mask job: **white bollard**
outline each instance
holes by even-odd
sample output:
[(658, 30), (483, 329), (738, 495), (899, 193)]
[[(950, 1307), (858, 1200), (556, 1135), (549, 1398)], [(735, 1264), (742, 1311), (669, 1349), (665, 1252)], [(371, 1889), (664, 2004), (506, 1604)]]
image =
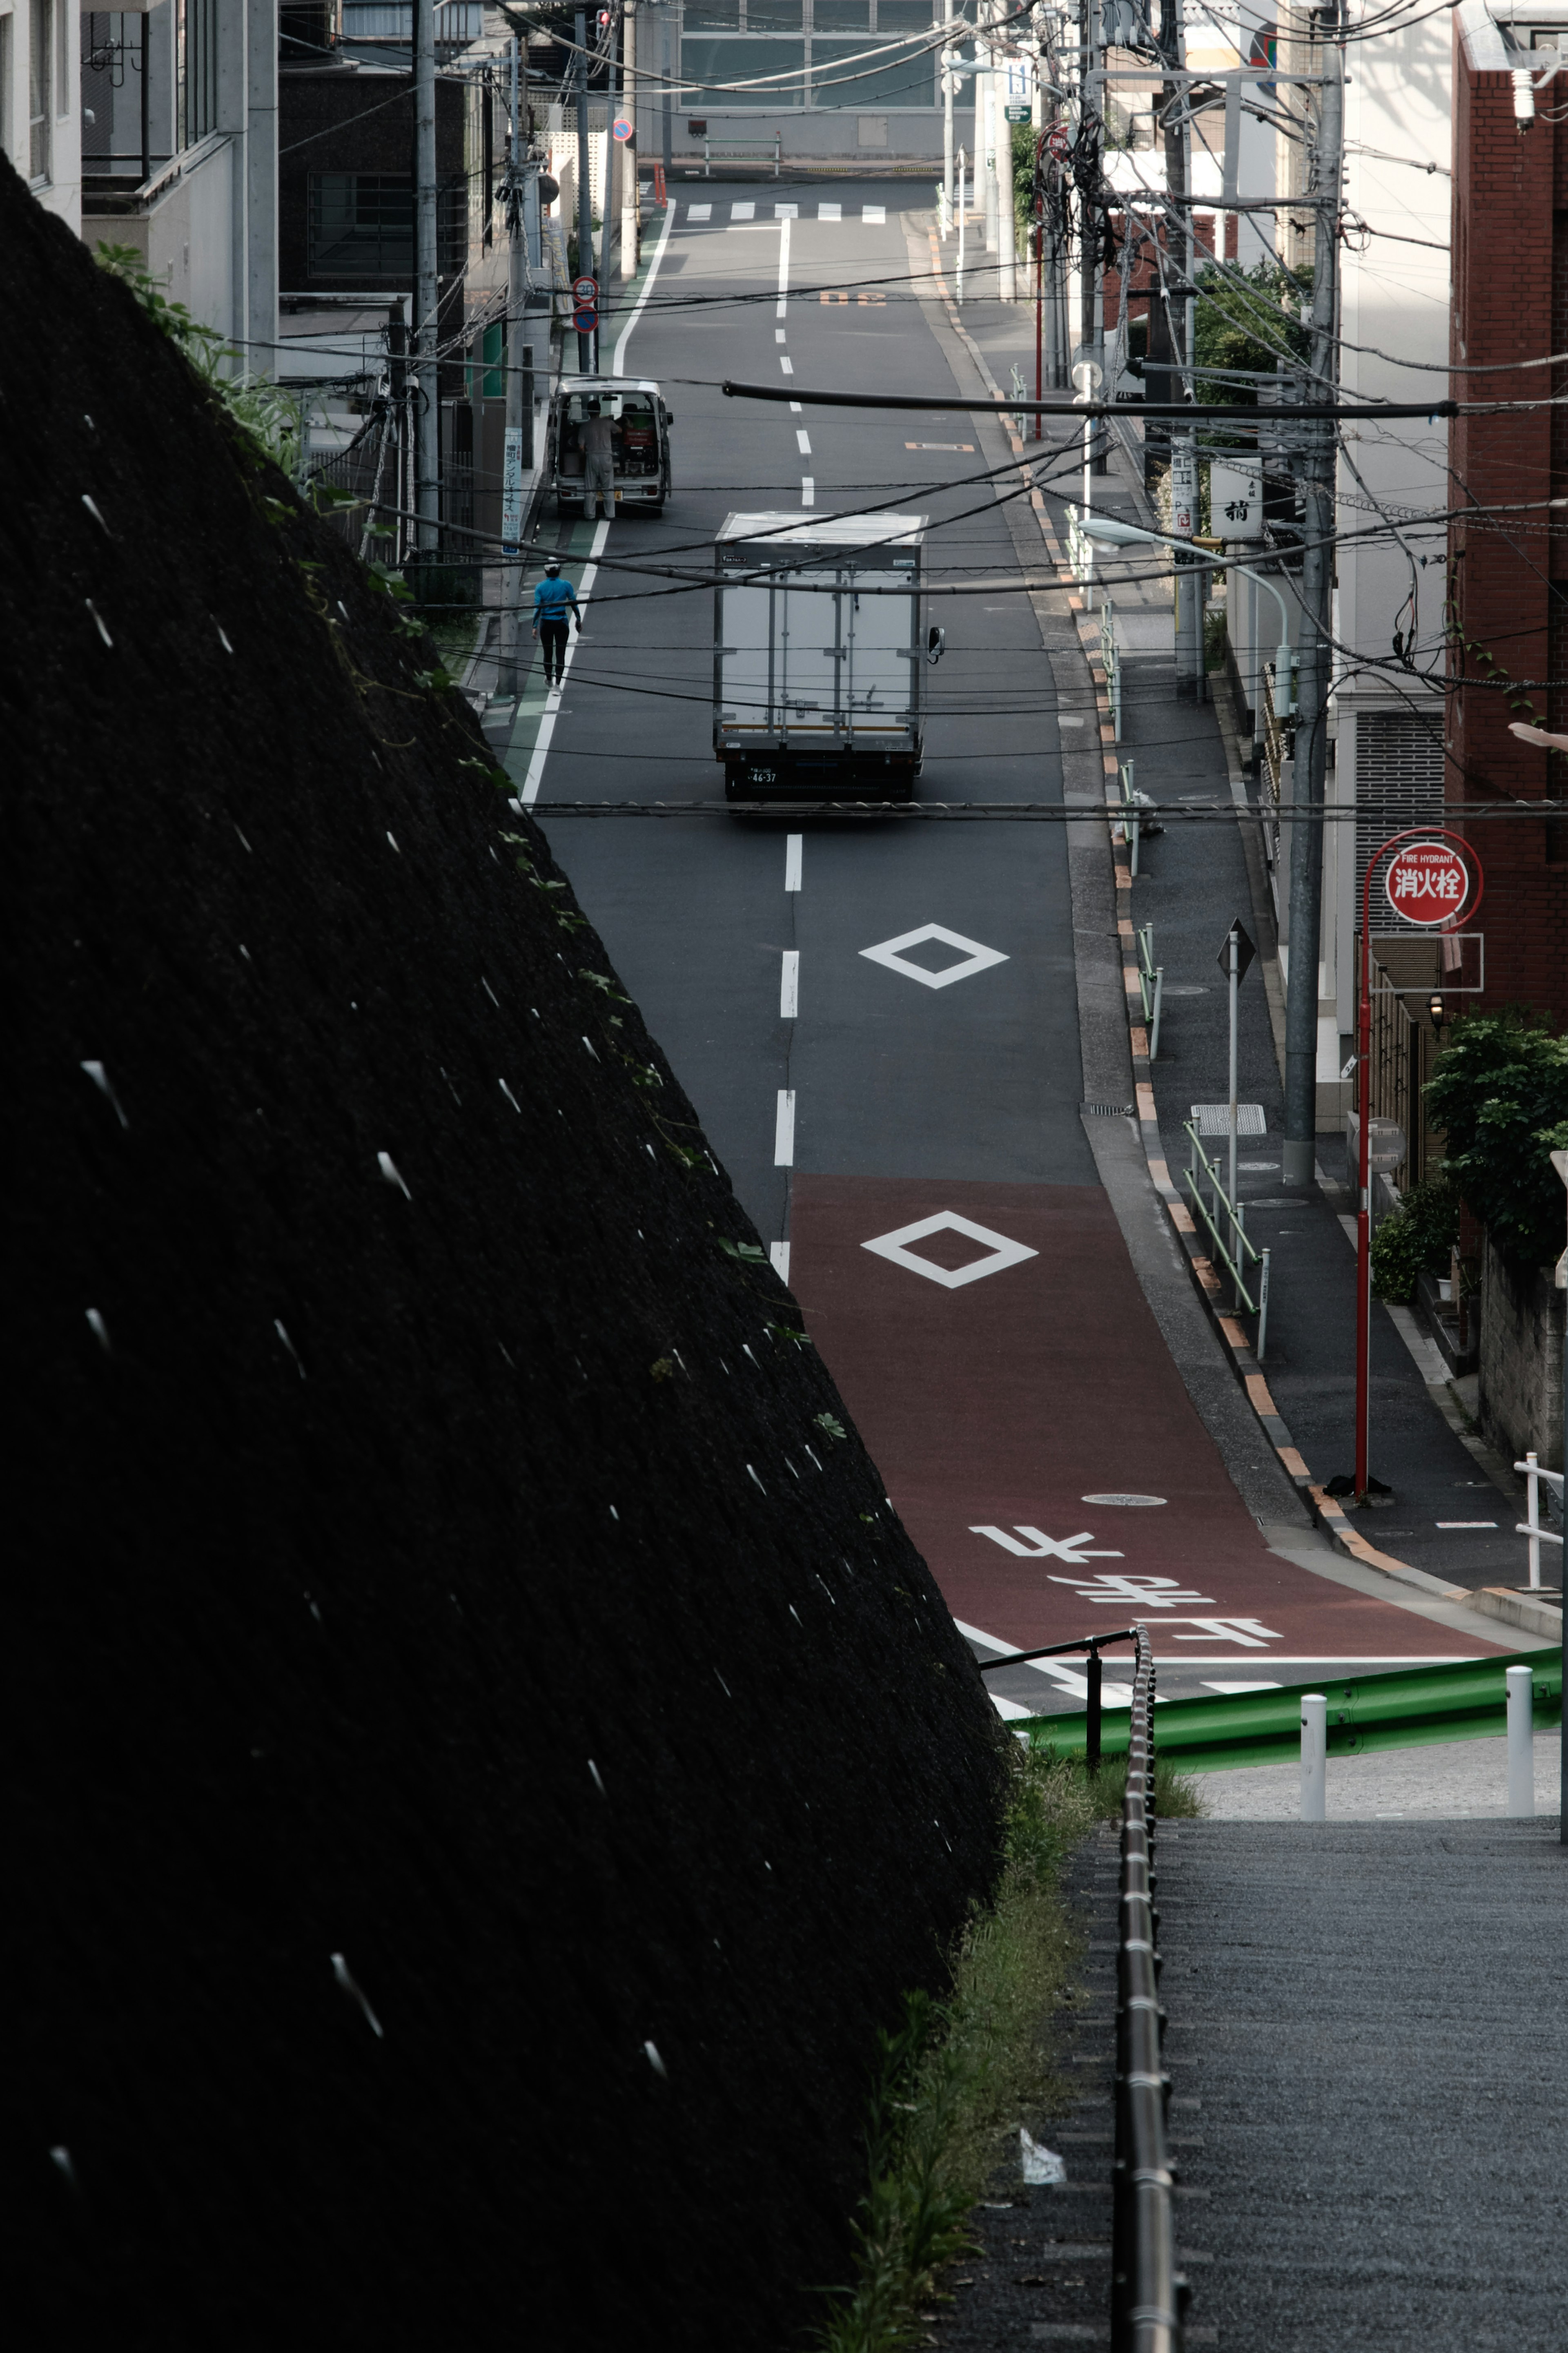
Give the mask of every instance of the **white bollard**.
[(1301, 1820), (1319, 1822), (1326, 1820), (1326, 1695), (1309, 1694), (1302, 1695), (1300, 1767)]
[(1535, 1811), (1533, 1767), (1532, 1672), (1527, 1665), (1516, 1665), (1506, 1670), (1507, 1703), (1507, 1811), (1510, 1818), (1533, 1818)]

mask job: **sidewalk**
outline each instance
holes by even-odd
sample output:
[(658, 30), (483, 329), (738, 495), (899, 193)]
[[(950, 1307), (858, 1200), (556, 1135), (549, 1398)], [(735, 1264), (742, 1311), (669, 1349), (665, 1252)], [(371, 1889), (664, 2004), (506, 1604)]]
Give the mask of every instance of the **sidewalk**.
[(1562, 2293), (1552, 2252), (1561, 2242), (1568, 2202), (1554, 2158), (1568, 2083), (1568, 2057), (1551, 2023), (1563, 1975), (1557, 1936), (1568, 1866), (1554, 1821), (1449, 1821), (1301, 1825), (1190, 1821), (1161, 1831), (1159, 1859), (1165, 2058), (1184, 2116), (1198, 2130), (1178, 2151), (1180, 2221), (1198, 2242), (1194, 2316), (1221, 2346), (1306, 2353), (1374, 2347), (1386, 2353), (1540, 2353), (1563, 2340)]
[[(1217, 959), (1230, 923), (1239, 918), (1260, 951), (1240, 990), (1239, 1099), (1262, 1106), (1268, 1134), (1247, 1140), (1237, 1167), (1249, 1236), (1270, 1251), (1271, 1285), (1265, 1385), (1316, 1487), (1353, 1468), (1355, 1261), (1341, 1134), (1318, 1137), (1319, 1183), (1306, 1198), (1286, 1197), (1281, 1189), (1283, 999), (1276, 925), (1257, 836), (1242, 826), (1166, 818), (1163, 836), (1143, 840), (1131, 899), (1133, 926), (1153, 925), (1154, 960), (1165, 968), (1159, 1057), (1151, 1072), (1161, 1149), (1178, 1188), (1191, 1155), (1184, 1126), (1194, 1104), (1227, 1099), (1227, 987)], [(1393, 1490), (1392, 1506), (1347, 1515), (1346, 1525), (1367, 1546), (1451, 1588), (1519, 1585), (1526, 1575), (1524, 1540), (1512, 1533), (1523, 1507), (1521, 1483), (1476, 1438), (1427, 1339), (1410, 1313), (1373, 1303), (1371, 1350), (1372, 1472)], [(1257, 801), (1221, 725), (1228, 702), (1196, 704), (1177, 696), (1168, 583), (1152, 580), (1113, 585), (1119, 638), (1124, 641), (1121, 758), (1134, 761), (1137, 787), (1163, 803)], [(963, 321), (1001, 385), (1016, 363), (1033, 385), (1033, 312), (1026, 305), (965, 304)], [(1139, 476), (1116, 438), (1107, 474), (1092, 478), (1094, 506), (1128, 521), (1152, 522)], [(1065, 544), (1066, 509), (1079, 489), (1060, 480), (1044, 494), (1057, 538)], [(1136, 551), (1116, 551), (1106, 569), (1138, 569)], [(1060, 477), (1068, 451), (1047, 447), (1049, 470)]]

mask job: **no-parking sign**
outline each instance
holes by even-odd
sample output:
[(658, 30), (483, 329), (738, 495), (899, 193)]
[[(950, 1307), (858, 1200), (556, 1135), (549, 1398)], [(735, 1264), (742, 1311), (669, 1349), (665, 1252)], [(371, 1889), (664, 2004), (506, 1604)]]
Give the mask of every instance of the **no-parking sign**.
[(1468, 912), (1477, 892), (1479, 871), (1456, 849), (1441, 839), (1409, 841), (1390, 860), (1384, 873), (1384, 892), (1391, 909), (1401, 921), (1428, 928), (1457, 925)]

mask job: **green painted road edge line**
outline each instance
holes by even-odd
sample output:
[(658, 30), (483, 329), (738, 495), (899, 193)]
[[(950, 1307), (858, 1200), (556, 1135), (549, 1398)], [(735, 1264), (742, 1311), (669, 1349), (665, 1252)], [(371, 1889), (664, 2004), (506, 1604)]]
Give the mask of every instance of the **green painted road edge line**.
[[(1156, 1725), (1159, 1758), (1184, 1772), (1202, 1772), (1296, 1759), (1300, 1754), (1300, 1701), (1306, 1692), (1322, 1693), (1328, 1700), (1328, 1754), (1331, 1757), (1502, 1734), (1506, 1721), (1505, 1669), (1520, 1663), (1532, 1668), (1533, 1721), (1536, 1729), (1555, 1727), (1562, 1721), (1562, 1651), (1554, 1646), (1492, 1658), (1335, 1681), (1322, 1680), (1253, 1694), (1167, 1702), (1160, 1706)], [(1085, 1755), (1087, 1716), (1076, 1712), (1008, 1722), (1008, 1731), (1026, 1737), (1031, 1747), (1071, 1760)], [(1102, 1719), (1102, 1755), (1126, 1755), (1129, 1712), (1105, 1710)]]

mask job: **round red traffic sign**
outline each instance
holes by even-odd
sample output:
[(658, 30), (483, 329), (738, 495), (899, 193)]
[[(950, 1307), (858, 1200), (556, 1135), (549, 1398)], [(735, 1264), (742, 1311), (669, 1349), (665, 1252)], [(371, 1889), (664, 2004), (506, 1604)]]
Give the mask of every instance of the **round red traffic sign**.
[(1066, 127), (1058, 125), (1052, 128), (1047, 134), (1046, 143), (1050, 154), (1059, 161), (1067, 157), (1071, 148), (1071, 134)]
[(592, 307), (596, 301), (598, 288), (596, 280), (592, 276), (580, 276), (573, 281), (572, 293), (574, 304), (580, 308)]
[(1419, 839), (1405, 844), (1389, 861), (1384, 875), (1384, 893), (1394, 914), (1404, 922), (1427, 928), (1456, 925), (1463, 919), (1477, 893), (1479, 873), (1458, 850), (1441, 839)]

